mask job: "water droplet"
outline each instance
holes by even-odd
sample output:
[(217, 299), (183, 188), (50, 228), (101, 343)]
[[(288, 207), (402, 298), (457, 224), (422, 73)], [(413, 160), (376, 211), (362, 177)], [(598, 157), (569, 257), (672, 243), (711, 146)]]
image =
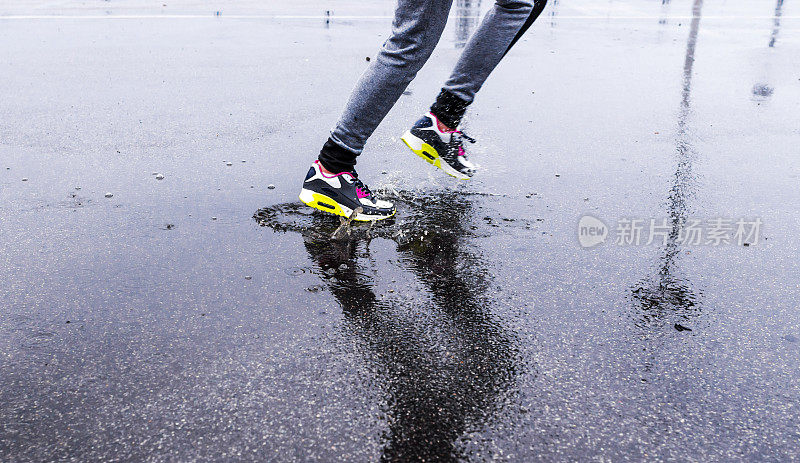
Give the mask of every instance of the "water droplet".
[(284, 270), (284, 273), (291, 276), (297, 276), (306, 273), (306, 269), (298, 267), (293, 267)]

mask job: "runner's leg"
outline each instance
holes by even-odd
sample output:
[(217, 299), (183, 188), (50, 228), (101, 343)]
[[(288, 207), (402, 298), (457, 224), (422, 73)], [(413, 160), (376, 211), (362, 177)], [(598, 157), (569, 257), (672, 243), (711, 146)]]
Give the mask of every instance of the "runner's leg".
[(511, 48), (522, 36), (539, 16), (546, 5), (547, 0), (496, 0), (496, 3), (484, 19), (465, 47), (452, 73), (431, 109), (432, 113), (437, 116), (442, 123), (453, 129), (457, 127), (466, 109), (491, 73)]
[(365, 143), (430, 56), (440, 38), (446, 23), (452, 0), (399, 0), (395, 15), (391, 37), (385, 42), (378, 54), (361, 77), (351, 95), (343, 113), (322, 150), (319, 159), (325, 168), (333, 172), (353, 170), (357, 155), (361, 153)]

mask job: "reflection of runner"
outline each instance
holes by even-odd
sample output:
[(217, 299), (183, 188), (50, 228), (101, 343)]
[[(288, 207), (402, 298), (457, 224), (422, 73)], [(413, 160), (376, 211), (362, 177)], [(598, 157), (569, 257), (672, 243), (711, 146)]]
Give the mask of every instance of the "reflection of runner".
[(446, 352), (434, 340), (429, 326), (417, 326), (411, 321), (398, 319), (394, 300), (380, 298), (373, 292), (376, 283), (362, 265), (371, 260), (368, 247), (358, 246), (360, 240), (335, 241), (306, 237), (305, 246), (330, 291), (343, 308), (345, 332), (365, 348), (365, 358), (388, 399), (388, 432), (380, 461), (460, 461), (462, 457), (458, 442), (470, 429), (479, 429), (491, 421), (514, 388), (515, 375), (520, 368), (515, 346), (518, 341), (503, 319), (492, 314), (488, 276), (483, 262), (463, 245), (464, 219), (471, 209), (470, 203), (462, 197), (444, 196), (419, 203), (418, 210), (410, 211), (413, 222), (412, 231), (425, 234), (425, 239), (398, 240), (397, 250), (403, 257), (397, 260), (429, 289), (434, 313), (445, 317), (440, 329), (447, 346)]
[[(259, 224), (280, 232), (294, 232), (303, 236), (305, 247), (320, 277), (343, 310), (344, 333), (358, 343), (366, 363), (387, 400), (388, 427), (380, 461), (460, 461), (465, 459), (463, 444), (468, 433), (492, 425), (516, 392), (515, 381), (524, 364), (518, 350), (519, 340), (510, 320), (494, 313), (495, 299), (487, 264), (466, 239), (472, 235), (470, 223), (464, 221), (476, 213), (469, 197), (441, 192), (435, 195), (417, 196), (401, 205), (406, 213), (404, 224), (384, 224), (371, 229), (357, 227), (347, 239), (333, 240), (329, 238), (336, 225), (316, 214), (310, 215), (296, 203), (281, 204), (257, 211), (254, 218)], [(380, 297), (376, 292), (379, 275), (369, 270), (374, 261), (369, 244), (373, 236), (394, 241), (400, 258), (393, 261), (427, 288), (430, 299), (414, 302), (402, 298)], [(535, 375), (535, 364), (525, 363), (524, 370)], [(403, 318), (402, 311), (412, 309), (415, 317)], [(439, 323), (430, 324), (430, 317), (435, 317)], [(416, 322), (424, 314), (424, 321)]]
[[(346, 217), (360, 207), (356, 220), (373, 220), (387, 218), (395, 213), (394, 204), (377, 199), (355, 173), (356, 158), (361, 152), (365, 143), (431, 54), (444, 29), (452, 0), (399, 0), (391, 36), (362, 76), (352, 94), (341, 117), (307, 175), (300, 196), (302, 201), (312, 207)], [(430, 109), (401, 137), (409, 148), (428, 162), (457, 178), (466, 179), (474, 174), (474, 165), (468, 160), (463, 144), (463, 140), (474, 141), (457, 129), (468, 106), (495, 67), (541, 13), (547, 0), (496, 0), (495, 4), (467, 44), (454, 70)]]

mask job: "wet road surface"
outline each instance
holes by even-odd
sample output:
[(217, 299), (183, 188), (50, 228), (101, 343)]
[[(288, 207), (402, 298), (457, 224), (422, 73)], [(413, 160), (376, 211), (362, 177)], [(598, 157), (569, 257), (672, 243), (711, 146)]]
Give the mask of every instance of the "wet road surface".
[[(358, 166), (362, 179), (399, 203), (395, 220), (357, 225), (331, 239), (340, 221), (300, 206), (296, 196), (302, 179), (361, 71), (389, 31), (392, 2), (305, 2), (283, 5), (243, 2), (220, 9), (186, 1), (155, 9), (141, 2), (23, 2), (0, 7), (0, 72), (5, 90), (0, 109), (0, 461), (458, 461), (788, 461), (800, 458), (800, 333), (798, 247), (800, 158), (800, 13), (793, 1), (706, 3), (699, 0), (595, 2), (553, 2), (489, 80), (469, 114), (465, 129), (479, 140), (473, 154), (482, 171), (469, 184), (448, 179), (405, 151), (398, 136), (429, 105), (488, 1), (479, 7), (459, 1), (440, 47), (367, 146)], [(685, 238), (697, 221), (760, 222), (760, 235), (697, 246)], [(662, 224), (662, 234), (650, 244), (617, 243), (618, 225), (633, 219)], [(596, 217), (610, 229), (606, 242), (584, 249), (577, 228), (584, 215)]]

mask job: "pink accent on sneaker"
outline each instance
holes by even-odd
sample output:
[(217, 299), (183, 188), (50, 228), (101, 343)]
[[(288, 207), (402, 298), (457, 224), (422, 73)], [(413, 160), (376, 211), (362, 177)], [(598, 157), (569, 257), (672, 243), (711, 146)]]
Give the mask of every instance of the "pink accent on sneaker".
[(370, 195), (359, 187), (356, 187), (357, 196), (360, 200), (360, 198), (369, 197)]
[(434, 120), (436, 129), (442, 133), (461, 133), (456, 130), (456, 129), (445, 131), (440, 130), (439, 126), (442, 125), (438, 119), (433, 113), (429, 112), (428, 115)]
[(350, 172), (345, 171), (333, 175), (329, 175), (325, 174), (322, 170), (322, 166), (318, 159), (313, 162), (319, 166), (319, 170), (321, 175), (326, 178), (334, 178), (342, 175), (345, 174), (349, 175), (351, 178), (355, 176)]

